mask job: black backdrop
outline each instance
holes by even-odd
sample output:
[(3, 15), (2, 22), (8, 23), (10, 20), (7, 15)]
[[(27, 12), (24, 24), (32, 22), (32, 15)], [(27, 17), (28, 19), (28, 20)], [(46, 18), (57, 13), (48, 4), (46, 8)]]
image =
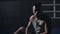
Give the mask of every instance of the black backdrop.
[(0, 21), (1, 29), (0, 27), (1, 33), (2, 34), (11, 34), (15, 31), (21, 26), (24, 25), (22, 26), (26, 26), (26, 22), (27, 24), (28, 22), (29, 17), (32, 15), (32, 1), (31, 0), (27, 1), (29, 0), (26, 1), (26, 0), (17, 1), (19, 0), (15, 1), (11, 0), (13, 1), (8, 0), (10, 1), (7, 0), (5, 1), (0, 1)]
[[(28, 22), (29, 18), (32, 14), (32, 3), (36, 0), (0, 0), (0, 27), (1, 25), (0, 30), (1, 34), (11, 34), (15, 31), (21, 26), (24, 25), (22, 26), (26, 26)], [(60, 25), (59, 20), (54, 20), (53, 18), (52, 23), (54, 27), (59, 27)], [(40, 1), (45, 2), (43, 0)], [(46, 1), (47, 1), (48, 0), (46, 0)]]

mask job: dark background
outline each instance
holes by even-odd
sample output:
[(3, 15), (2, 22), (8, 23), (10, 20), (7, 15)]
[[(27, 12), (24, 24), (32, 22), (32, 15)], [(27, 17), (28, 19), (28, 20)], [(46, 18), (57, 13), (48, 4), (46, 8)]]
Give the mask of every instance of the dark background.
[[(32, 5), (35, 0), (0, 0), (0, 27), (1, 25), (0, 30), (0, 34), (13, 34), (13, 32), (17, 30), (20, 26), (26, 26), (28, 22), (29, 18), (32, 14)], [(60, 32), (60, 19), (52, 19), (52, 23), (51, 21), (52, 25), (53, 28), (52, 29), (52, 34), (56, 34)], [(43, 12), (44, 11), (52, 11), (53, 10), (53, 6), (43, 6), (44, 8)], [(52, 4), (53, 2), (53, 0), (38, 0), (42, 2), (40, 3), (47, 4)], [(60, 11), (60, 5), (58, 6), (56, 6), (56, 11)], [(44, 13), (51, 16), (53, 16), (53, 13)], [(59, 0), (56, 0), (56, 4), (60, 4)], [(60, 13), (59, 12), (55, 14), (58, 15), (56, 16), (60, 17)], [(57, 33), (54, 33), (55, 32)]]

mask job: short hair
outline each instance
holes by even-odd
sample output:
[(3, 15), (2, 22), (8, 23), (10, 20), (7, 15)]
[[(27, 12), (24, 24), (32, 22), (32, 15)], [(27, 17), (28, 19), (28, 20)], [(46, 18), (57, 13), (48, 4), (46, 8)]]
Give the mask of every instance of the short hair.
[(42, 5), (40, 1), (35, 1), (33, 4), (34, 7), (35, 5), (35, 11), (37, 11), (37, 17), (39, 20), (42, 13), (43, 15), (42, 9)]
[(41, 2), (39, 1), (35, 1), (33, 4), (33, 6), (41, 6)]
[(42, 6), (40, 1), (36, 1), (33, 3), (33, 7), (34, 5), (36, 9), (35, 11), (40, 11)]

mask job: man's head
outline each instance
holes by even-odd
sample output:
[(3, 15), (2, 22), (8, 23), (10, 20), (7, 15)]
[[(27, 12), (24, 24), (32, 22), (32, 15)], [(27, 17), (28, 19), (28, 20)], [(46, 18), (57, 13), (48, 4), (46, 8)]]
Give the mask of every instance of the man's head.
[(37, 13), (41, 13), (41, 3), (39, 2), (34, 2), (33, 5), (33, 14)]
[(35, 7), (37, 6), (33, 6), (33, 14), (36, 14), (37, 12)]

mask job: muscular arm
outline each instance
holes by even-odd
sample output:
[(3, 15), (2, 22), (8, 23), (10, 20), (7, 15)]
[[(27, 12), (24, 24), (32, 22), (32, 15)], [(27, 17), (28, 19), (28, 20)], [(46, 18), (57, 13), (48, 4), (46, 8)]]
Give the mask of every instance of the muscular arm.
[(28, 24), (26, 28), (25, 34), (28, 34), (28, 29), (31, 24), (33, 20), (33, 16), (31, 16), (29, 20)]
[(44, 28), (45, 28), (45, 32), (39, 34), (47, 34), (47, 31), (46, 22)]
[(47, 29), (46, 24), (45, 22), (45, 33), (47, 33)]
[(28, 29), (31, 23), (32, 22), (29, 22), (26, 28), (25, 34), (28, 34)]

